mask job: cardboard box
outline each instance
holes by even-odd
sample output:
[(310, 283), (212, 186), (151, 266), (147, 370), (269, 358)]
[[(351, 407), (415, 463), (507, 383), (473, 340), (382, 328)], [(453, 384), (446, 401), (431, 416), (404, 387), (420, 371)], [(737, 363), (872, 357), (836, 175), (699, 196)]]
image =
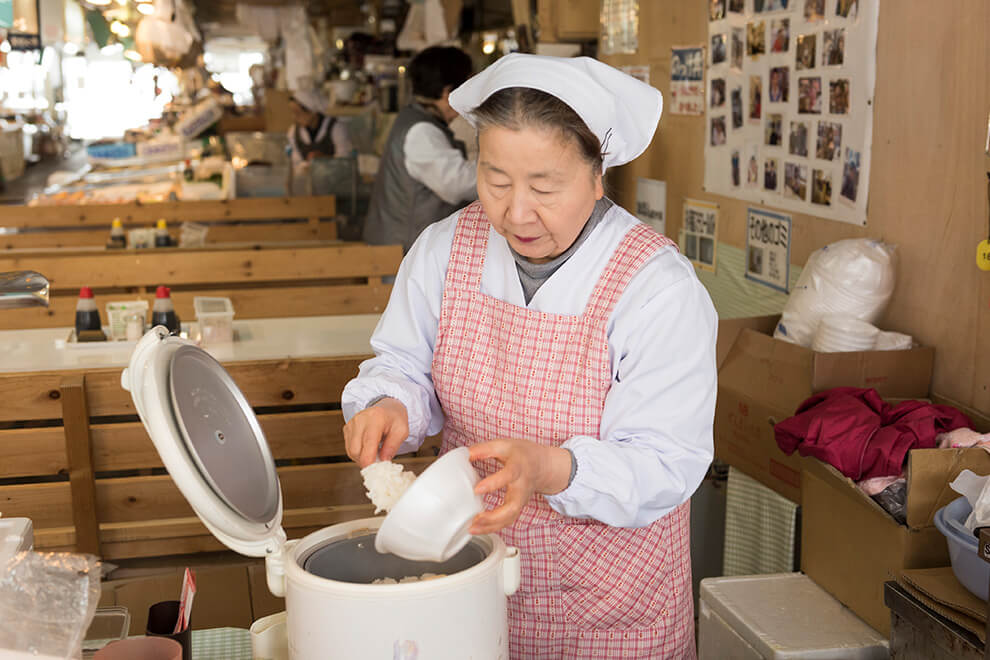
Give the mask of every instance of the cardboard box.
[(718, 458), (737, 468), (795, 502), (800, 502), (802, 457), (796, 452), (790, 456), (785, 455), (776, 444), (773, 427), (777, 422), (792, 416), (799, 405), (814, 393), (840, 386), (873, 388), (886, 399), (924, 398), (928, 395), (934, 359), (934, 349), (927, 347), (898, 351), (875, 351), (840, 353), (822, 353), (772, 337), (772, 327), (763, 316), (755, 322), (763, 331), (749, 327), (739, 328), (735, 341), (720, 362), (717, 405), (715, 416), (715, 453)]
[(936, 449), (914, 450), (909, 453), (907, 477), (907, 526), (900, 525), (881, 507), (833, 467), (811, 458), (805, 460), (802, 484), (801, 568), (809, 577), (880, 632), (889, 636), (890, 614), (883, 601), (883, 582), (898, 577), (902, 570), (946, 566), (949, 562), (946, 540), (933, 525), (933, 516), (937, 510), (959, 496), (947, 486), (963, 469), (970, 469), (979, 474), (990, 474), (990, 455), (984, 449)]
[[(232, 565), (202, 566), (191, 566), (196, 572), (197, 591), (193, 605), (192, 628), (196, 630), (223, 627), (248, 628), (256, 618), (253, 613), (249, 576), (249, 564), (242, 561)], [(102, 586), (100, 606), (126, 606), (131, 615), (130, 635), (144, 635), (148, 610), (152, 604), (166, 600), (177, 600), (180, 594), (184, 566), (167, 566), (157, 569), (143, 569), (140, 576), (105, 581)]]

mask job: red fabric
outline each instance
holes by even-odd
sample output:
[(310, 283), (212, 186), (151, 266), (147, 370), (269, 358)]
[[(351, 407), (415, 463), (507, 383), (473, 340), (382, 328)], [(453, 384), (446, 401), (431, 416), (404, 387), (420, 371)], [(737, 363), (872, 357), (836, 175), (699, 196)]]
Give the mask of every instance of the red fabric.
[(953, 407), (931, 404), (919, 401), (906, 401), (894, 406), (885, 402), (874, 389), (843, 387), (818, 393), (802, 403), (794, 416), (775, 425), (776, 442), (788, 456), (796, 450), (803, 456), (813, 456), (832, 465), (846, 476), (856, 481), (877, 477), (901, 474), (908, 450), (936, 447), (935, 437), (941, 433), (964, 427), (973, 428), (970, 419)]

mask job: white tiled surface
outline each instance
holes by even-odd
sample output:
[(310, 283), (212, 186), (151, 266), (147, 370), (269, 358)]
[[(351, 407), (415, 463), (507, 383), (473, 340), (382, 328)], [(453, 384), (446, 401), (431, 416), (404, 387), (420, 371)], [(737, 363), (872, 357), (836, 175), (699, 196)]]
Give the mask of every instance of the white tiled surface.
[[(327, 357), (371, 354), (370, 339), (380, 314), (364, 315), (301, 317), (234, 321), (235, 340), (232, 344), (207, 347), (208, 352), (222, 362), (315, 357)], [(128, 363), (133, 343), (117, 347), (112, 343), (86, 348), (56, 347), (56, 343), (69, 335), (70, 328), (41, 329), (0, 331), (0, 372), (40, 371), (123, 367)]]

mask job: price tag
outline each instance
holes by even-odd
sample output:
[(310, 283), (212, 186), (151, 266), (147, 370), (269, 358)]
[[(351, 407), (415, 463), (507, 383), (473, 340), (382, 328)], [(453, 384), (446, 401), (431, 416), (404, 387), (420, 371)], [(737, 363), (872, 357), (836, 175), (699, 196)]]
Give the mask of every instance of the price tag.
[(990, 240), (984, 239), (979, 244), (977, 250), (977, 258), (976, 256), (977, 265), (981, 270), (990, 271)]

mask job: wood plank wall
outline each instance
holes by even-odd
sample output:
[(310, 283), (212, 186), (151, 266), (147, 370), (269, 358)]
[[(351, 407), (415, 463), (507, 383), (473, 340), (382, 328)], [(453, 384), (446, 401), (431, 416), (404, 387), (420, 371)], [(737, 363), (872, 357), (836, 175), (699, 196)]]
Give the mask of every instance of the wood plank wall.
[[(990, 166), (983, 152), (990, 104), (990, 3), (981, 0), (932, 3), (925, 0), (898, 0), (880, 5), (868, 224), (865, 228), (793, 213), (792, 261), (802, 266), (812, 251), (837, 240), (868, 236), (895, 243), (900, 251), (897, 289), (880, 326), (909, 333), (936, 349), (933, 395), (990, 415), (990, 274), (975, 267), (976, 244), (988, 235), (987, 176)], [(703, 191), (704, 117), (665, 114), (651, 148), (636, 161), (610, 175), (611, 195), (627, 208), (633, 208), (636, 178), (643, 176), (667, 181), (667, 231), (675, 238), (680, 228), (685, 197), (711, 200), (720, 204), (720, 241), (742, 248), (745, 244), (745, 202), (707, 193)], [(602, 58), (611, 65), (649, 64), (651, 82), (669, 98), (670, 47), (707, 43), (707, 3), (696, 0), (670, 0), (666, 2), (639, 2), (639, 53)]]

